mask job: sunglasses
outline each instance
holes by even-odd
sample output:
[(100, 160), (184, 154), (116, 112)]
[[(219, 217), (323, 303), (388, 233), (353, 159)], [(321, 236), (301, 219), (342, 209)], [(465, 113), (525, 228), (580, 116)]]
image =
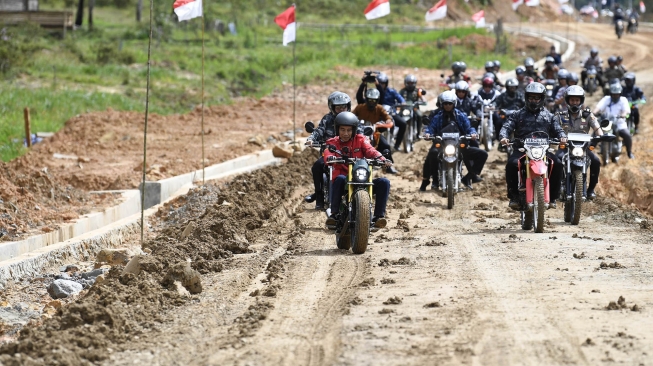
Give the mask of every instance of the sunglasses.
[(453, 106), (454, 103), (450, 102), (443, 102), (442, 105), (445, 106)]

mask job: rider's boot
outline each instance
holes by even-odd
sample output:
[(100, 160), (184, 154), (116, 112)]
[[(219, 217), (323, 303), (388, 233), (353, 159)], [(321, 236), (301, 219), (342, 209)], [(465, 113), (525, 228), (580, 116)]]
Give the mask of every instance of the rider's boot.
[(423, 179), (419, 189), (419, 191), (424, 192), (428, 186), (430, 182), (430, 180), (428, 179)]
[(373, 227), (378, 229), (385, 228), (387, 225), (387, 220), (383, 217), (378, 217), (374, 216), (372, 220), (372, 225)]
[(312, 193), (304, 198), (304, 201), (307, 203), (311, 203), (315, 201), (317, 195), (315, 194), (317, 193)]
[(316, 208), (315, 206), (316, 210), (324, 211), (324, 196), (321, 192), (315, 194)]
[(518, 198), (518, 194), (515, 192), (509, 192), (508, 197), (509, 195), (509, 207), (514, 210), (520, 210), (521, 208), (521, 206)]
[(335, 215), (332, 215), (328, 217), (326, 221), (326, 226), (335, 226), (337, 222), (337, 219)]

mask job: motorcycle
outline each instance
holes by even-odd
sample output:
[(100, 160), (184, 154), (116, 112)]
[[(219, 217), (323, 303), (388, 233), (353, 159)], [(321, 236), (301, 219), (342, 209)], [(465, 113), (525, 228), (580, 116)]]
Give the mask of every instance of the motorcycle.
[(628, 20), (627, 32), (631, 34), (635, 34), (637, 32), (638, 28), (638, 20), (632, 17)]
[(550, 146), (560, 144), (555, 140), (551, 140), (546, 132), (538, 131), (533, 133), (530, 138), (520, 139), (512, 139), (511, 144), (517, 143), (523, 147), (517, 147), (518, 151), (523, 152), (526, 161), (522, 164), (520, 159), (518, 176), (520, 211), (520, 217), (522, 229), (527, 230), (533, 229), (537, 233), (542, 233), (544, 230), (544, 210), (548, 209), (550, 200), (549, 193), (549, 180), (548, 176), (549, 168), (549, 160), (546, 153), (551, 150)]
[[(333, 167), (329, 165), (326, 167), (328, 171), (323, 172), (322, 179), (322, 188), (324, 200), (324, 208), (328, 210), (331, 201), (330, 198), (330, 192), (333, 173)], [(313, 141), (310, 147), (319, 148), (321, 157), (323, 153), (326, 148), (326, 144), (317, 141)], [(311, 121), (307, 121), (304, 126), (307, 133), (312, 133), (315, 129), (315, 124)]]
[(403, 151), (406, 153), (412, 152), (414, 148), (414, 144), (419, 138), (420, 133), (422, 129), (422, 119), (417, 115), (416, 111), (420, 106), (428, 104), (420, 101), (414, 103), (408, 102), (405, 104), (400, 104), (396, 105), (396, 112), (403, 120), (407, 125), (403, 140)]
[(612, 132), (616, 137), (615, 139), (609, 142), (605, 141), (601, 142), (601, 156), (604, 166), (606, 166), (611, 162), (618, 163), (623, 145), (622, 139), (617, 133), (617, 124), (618, 117), (610, 114), (603, 114), (603, 121), (608, 121), (611, 123), (602, 122), (602, 126), (605, 125), (605, 127), (602, 127), (604, 133)]
[(442, 132), (442, 136), (435, 136), (426, 138), (424, 140), (435, 141), (435, 146), (438, 150), (440, 182), (440, 187), (443, 197), (447, 197), (447, 208), (452, 209), (455, 202), (455, 195), (461, 186), (463, 160), (462, 155), (462, 149), (465, 149), (471, 139), (470, 135), (461, 136), (459, 132), (447, 132), (446, 126)]
[(615, 27), (615, 31), (618, 38), (619, 40), (622, 36), (624, 31), (624, 21), (620, 19), (616, 21)]
[(645, 104), (647, 100), (640, 99), (633, 101), (629, 98), (628, 99), (631, 112), (627, 118), (627, 122), (628, 128), (630, 134), (633, 135), (635, 134), (635, 128), (633, 110), (639, 106)]
[(546, 107), (549, 111), (553, 113), (554, 112), (555, 104), (555, 95), (553, 95), (553, 90), (556, 84), (556, 80), (552, 79), (545, 79), (540, 82), (545, 86), (546, 90)]
[(598, 87), (598, 77), (599, 72), (595, 66), (591, 65), (586, 70), (586, 76), (585, 81), (583, 87), (585, 91), (589, 96), (593, 96), (596, 91)]
[(495, 110), (495, 104), (494, 99), (483, 99), (482, 114), (478, 132), (479, 134), (480, 143), (484, 144), (486, 151), (491, 151), (492, 149), (494, 138), (494, 131), (493, 114)]
[[(567, 151), (562, 160), (563, 166), (563, 176), (561, 193), (560, 198), (563, 202), (564, 206), (564, 218), (565, 222), (571, 222), (572, 225), (578, 225), (582, 211), (582, 204), (586, 201), (587, 187), (587, 171), (590, 165), (590, 161), (588, 156), (588, 152), (594, 149), (592, 142), (599, 141), (610, 142), (615, 139), (615, 135), (606, 135), (593, 137), (586, 133), (572, 133), (568, 133), (568, 142)], [(601, 126), (606, 126), (610, 121), (604, 121)], [(566, 146), (560, 145), (561, 149)]]
[(376, 231), (371, 227), (372, 219), (372, 198), (373, 194), (372, 171), (372, 166), (384, 166), (383, 162), (375, 159), (355, 158), (348, 157), (349, 149), (345, 146), (342, 151), (337, 150), (332, 144), (328, 146), (330, 152), (337, 154), (340, 158), (330, 162), (329, 165), (339, 163), (348, 165), (348, 172), (345, 193), (340, 207), (336, 208), (339, 213), (335, 228), (336, 244), (339, 249), (349, 250), (351, 247), (353, 254), (363, 254), (366, 250), (370, 233)]

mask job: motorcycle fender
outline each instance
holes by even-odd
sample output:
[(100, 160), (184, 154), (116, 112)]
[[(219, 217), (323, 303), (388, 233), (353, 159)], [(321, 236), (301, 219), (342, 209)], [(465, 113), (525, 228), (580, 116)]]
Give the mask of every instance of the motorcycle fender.
[(584, 159), (575, 159), (571, 161), (571, 163), (573, 166), (581, 168), (585, 166), (585, 162)]
[(545, 175), (547, 170), (547, 166), (544, 160), (530, 160), (529, 163), (530, 169), (532, 173), (532, 175), (539, 176), (543, 176)]
[(533, 194), (533, 188), (532, 179), (527, 179), (526, 182), (526, 201), (527, 205), (529, 205), (533, 204), (534, 199)]
[(448, 163), (454, 163), (457, 159), (455, 155), (453, 156), (444, 156), (444, 161)]

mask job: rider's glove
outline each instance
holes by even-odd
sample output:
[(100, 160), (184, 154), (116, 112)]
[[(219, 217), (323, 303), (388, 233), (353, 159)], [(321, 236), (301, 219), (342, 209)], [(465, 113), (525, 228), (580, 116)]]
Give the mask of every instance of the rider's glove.
[(586, 108), (586, 109), (582, 111), (582, 117), (586, 119), (590, 117), (591, 113), (591, 110), (588, 108)]

